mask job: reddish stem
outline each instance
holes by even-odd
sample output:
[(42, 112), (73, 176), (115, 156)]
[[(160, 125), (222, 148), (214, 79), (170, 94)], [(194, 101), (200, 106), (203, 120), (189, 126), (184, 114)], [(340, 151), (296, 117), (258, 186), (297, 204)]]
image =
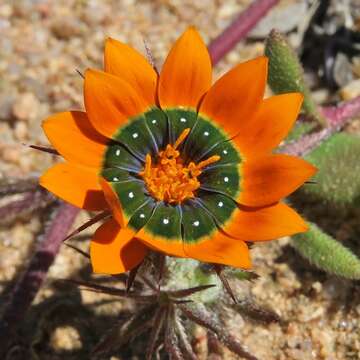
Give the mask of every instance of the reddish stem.
[(333, 132), (334, 131), (330, 128), (323, 129), (317, 132), (310, 134), (302, 136), (301, 138), (282, 147), (279, 150), (280, 153), (284, 153), (289, 155), (298, 156), (303, 156), (307, 154), (325, 140), (330, 137)]
[(227, 53), (254, 28), (254, 27), (267, 13), (271, 8), (279, 2), (279, 0), (256, 0), (231, 23), (223, 32), (210, 43), (209, 50), (213, 65), (217, 64), (223, 56)]
[(0, 225), (7, 225), (20, 218), (29, 216), (35, 212), (48, 206), (50, 203), (55, 201), (55, 198), (49, 193), (45, 190), (33, 190), (32, 192), (28, 192), (22, 195), (20, 199), (8, 203), (0, 207)]
[(59, 250), (59, 248), (63, 240), (68, 233), (72, 225), (79, 210), (71, 205), (62, 203), (56, 211), (55, 215), (45, 233), (43, 238), (39, 244), (27, 268), (24, 273), (16, 283), (15, 287), (9, 296), (9, 300), (4, 309), (3, 316), (0, 322), (0, 358), (4, 358), (9, 344), (10, 344), (14, 332), (21, 323), (27, 311), (38, 291), (44, 282), (49, 268), (53, 262)]
[(360, 96), (359, 96), (349, 101), (344, 102), (336, 106), (331, 106), (322, 108), (321, 111), (328, 121), (329, 126), (333, 128), (340, 128), (344, 126), (348, 120), (359, 114), (360, 114)]
[(305, 155), (318, 146), (325, 140), (345, 126), (353, 117), (360, 114), (360, 96), (359, 96), (349, 101), (344, 102), (336, 106), (330, 106), (321, 108), (320, 110), (327, 120), (328, 124), (328, 127), (317, 132), (310, 134), (304, 136), (298, 140), (290, 143), (281, 148), (279, 152), (297, 156), (303, 156)]

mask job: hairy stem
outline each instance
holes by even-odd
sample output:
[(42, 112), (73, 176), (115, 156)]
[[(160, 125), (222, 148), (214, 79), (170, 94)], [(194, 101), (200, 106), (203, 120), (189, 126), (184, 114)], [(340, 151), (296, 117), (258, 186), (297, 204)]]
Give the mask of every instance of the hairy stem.
[(318, 146), (332, 135), (333, 129), (329, 128), (325, 128), (325, 129), (315, 132), (311, 134), (305, 135), (299, 139), (284, 146), (279, 149), (279, 152), (295, 156), (303, 156), (307, 154), (312, 150)]
[(343, 127), (347, 121), (355, 116), (360, 114), (360, 95), (352, 100), (341, 103), (337, 106), (333, 106), (323, 107), (321, 111), (328, 121), (329, 127), (336, 129)]
[(344, 102), (336, 106), (329, 106), (321, 108), (321, 112), (326, 118), (328, 125), (325, 129), (303, 136), (298, 140), (281, 147), (279, 152), (297, 156), (303, 156), (307, 154), (312, 150), (318, 146), (332, 135), (337, 132), (347, 124), (351, 119), (360, 114), (360, 96), (359, 96), (349, 101)]
[(8, 302), (5, 306), (2, 318), (0, 322), (0, 358), (5, 357), (6, 352), (12, 338), (13, 333), (21, 322), (38, 291), (44, 282), (49, 268), (53, 262), (61, 244), (71, 227), (79, 210), (71, 205), (63, 203), (55, 210), (55, 214), (51, 222), (45, 231), (43, 238), (39, 243), (37, 248), (27, 268), (16, 284), (13, 290), (9, 296)]
[(14, 178), (16, 179), (6, 178), (1, 180), (0, 183), (0, 196), (5, 196), (14, 194), (18, 194), (26, 192), (35, 190), (38, 186), (38, 178), (34, 176), (32, 176), (24, 179)]
[(55, 201), (54, 196), (42, 189), (38, 189), (31, 192), (27, 192), (22, 195), (20, 199), (12, 201), (0, 207), (0, 225), (8, 225), (17, 220), (25, 218), (29, 216), (35, 212), (46, 207)]

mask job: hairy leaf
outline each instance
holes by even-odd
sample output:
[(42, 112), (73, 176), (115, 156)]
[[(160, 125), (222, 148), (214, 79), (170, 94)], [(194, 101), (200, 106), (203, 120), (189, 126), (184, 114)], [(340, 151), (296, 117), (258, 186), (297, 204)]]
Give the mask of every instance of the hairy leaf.
[(329, 235), (325, 233), (318, 227), (314, 224), (310, 224), (310, 230), (307, 232), (295, 235), (292, 239), (292, 243), (296, 250), (313, 264), (327, 272), (350, 279), (360, 279), (360, 259), (356, 256), (348, 249)]
[(357, 206), (360, 202), (360, 164), (359, 160), (360, 156), (360, 137), (356, 135), (344, 133), (339, 133), (334, 135), (306, 156), (306, 159), (319, 168), (319, 170), (312, 180), (316, 181), (316, 185), (308, 185), (303, 188), (304, 193), (321, 200), (339, 206)]

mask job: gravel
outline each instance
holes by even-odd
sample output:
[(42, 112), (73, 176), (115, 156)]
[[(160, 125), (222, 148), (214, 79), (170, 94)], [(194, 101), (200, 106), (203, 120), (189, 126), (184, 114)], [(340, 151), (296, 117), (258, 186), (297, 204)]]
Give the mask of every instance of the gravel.
[[(54, 112), (83, 108), (82, 80), (75, 70), (83, 71), (89, 67), (101, 68), (104, 41), (108, 35), (127, 42), (144, 53), (143, 39), (148, 45), (157, 63), (161, 64), (171, 44), (187, 25), (195, 23), (208, 43), (251, 1), (247, 0), (155, 0), (106, 0), (4, 0), (0, 5), (0, 177), (23, 177), (29, 174), (39, 174), (53, 163), (53, 157), (28, 148), (22, 144), (47, 145), (47, 141), (41, 130), (41, 121)], [(255, 269), (261, 276), (256, 282), (247, 285), (249, 293), (261, 303), (276, 310), (286, 323), (266, 326), (245, 322), (237, 315), (229, 324), (231, 330), (259, 359), (274, 360), (295, 360), (320, 359), (329, 360), (360, 359), (360, 290), (357, 284), (334, 278), (312, 268), (290, 248), (288, 238), (277, 242), (257, 245), (252, 251)], [(48, 283), (37, 296), (32, 311), (45, 302), (63, 296), (74, 302), (81, 327), (74, 326), (74, 313), (68, 313), (70, 326), (64, 313), (63, 323), (53, 329), (48, 336), (44, 336), (34, 351), (42, 359), (65, 359), (88, 358), (75, 356), (83, 348), (90, 349), (118, 314), (130, 305), (123, 303), (111, 304), (112, 298), (83, 292), (66, 293)], [(28, 223), (20, 222), (0, 231), (0, 290), (6, 290), (8, 286), (26, 264), (34, 246), (34, 239), (42, 224), (35, 215)], [(89, 270), (84, 259), (72, 250), (64, 246), (49, 272), (49, 279), (75, 277)], [(215, 69), (215, 76), (219, 76), (238, 62), (263, 54), (263, 41), (252, 40), (237, 45)], [(359, 94), (359, 60), (353, 62), (353, 81), (342, 88), (341, 97), (347, 99)], [(37, 333), (47, 330), (48, 317), (42, 320), (41, 313), (36, 320), (27, 319), (26, 324)], [(88, 238), (95, 228), (91, 228), (75, 243), (85, 251), (88, 246)], [(281, 1), (277, 10), (289, 3), (302, 9), (304, 1)], [(77, 220), (77, 226), (87, 220), (90, 214), (82, 213)], [(319, 99), (326, 101), (327, 91), (318, 89)], [(22, 346), (31, 346), (32, 337), (21, 340)], [(92, 320), (87, 310), (95, 307)], [(293, 20), (287, 30), (298, 24)], [(225, 358), (234, 358), (226, 352)]]

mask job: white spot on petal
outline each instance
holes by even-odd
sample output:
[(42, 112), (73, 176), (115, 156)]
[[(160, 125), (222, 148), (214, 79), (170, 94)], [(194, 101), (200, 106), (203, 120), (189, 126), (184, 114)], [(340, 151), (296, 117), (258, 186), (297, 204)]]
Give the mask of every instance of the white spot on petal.
[(119, 178), (115, 177), (113, 177), (113, 181), (119, 181)]
[(128, 193), (129, 198), (134, 198), (134, 193), (133, 192), (129, 192), (129, 195)]
[(143, 213), (142, 213), (138, 216), (140, 216), (140, 218), (144, 219), (145, 218), (145, 214)]
[(223, 150), (223, 154), (227, 155), (226, 154), (229, 152), (227, 150)]
[(121, 150), (119, 149), (117, 149), (115, 153), (116, 156), (120, 156)]
[(193, 225), (196, 227), (198, 227), (200, 223), (197, 219), (196, 221), (193, 222)]
[(138, 136), (138, 133), (133, 133), (132, 136), (135, 140)]
[(167, 225), (168, 223), (169, 225), (169, 219), (168, 218), (164, 218), (163, 220), (163, 224)]
[(228, 177), (224, 177), (224, 182), (227, 182), (225, 183), (229, 182), (229, 178)]
[(218, 204), (219, 207), (223, 207), (224, 203), (223, 205), (223, 202), (220, 201)]
[(186, 118), (182, 117), (180, 118), (180, 122), (184, 123), (188, 120)]
[(157, 122), (157, 120), (155, 118), (153, 121), (152, 119), (152, 124), (156, 124)]
[(209, 132), (207, 131), (205, 131), (204, 134), (204, 136), (209, 136)]

